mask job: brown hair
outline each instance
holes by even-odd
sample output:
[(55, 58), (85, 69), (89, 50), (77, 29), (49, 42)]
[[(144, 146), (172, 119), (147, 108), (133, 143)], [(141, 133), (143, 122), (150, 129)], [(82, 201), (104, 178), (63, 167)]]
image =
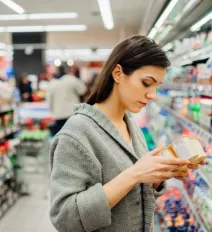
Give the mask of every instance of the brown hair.
[(110, 94), (111, 94), (114, 82), (114, 80), (112, 76), (112, 72), (116, 65), (119, 64), (122, 66), (123, 71), (126, 75), (130, 75), (136, 70), (144, 66), (157, 66), (165, 68), (169, 66), (170, 62), (161, 47), (152, 40), (144, 36), (137, 35), (126, 39), (117, 45), (113, 50), (111, 54), (105, 64), (100, 75), (97, 79), (93, 88), (86, 102), (92, 105), (96, 103), (99, 103), (107, 99)]

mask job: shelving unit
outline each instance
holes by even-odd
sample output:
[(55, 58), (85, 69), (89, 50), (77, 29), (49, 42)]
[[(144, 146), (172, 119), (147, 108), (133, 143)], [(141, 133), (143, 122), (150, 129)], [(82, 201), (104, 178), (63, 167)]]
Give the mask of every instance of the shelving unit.
[(212, 56), (212, 45), (210, 45), (208, 46), (200, 49), (194, 50), (192, 51), (187, 53), (176, 55), (173, 57), (171, 57), (171, 61), (172, 65), (182, 66), (183, 65), (190, 64), (195, 61), (200, 60), (206, 59)]
[(208, 186), (211, 190), (212, 192), (212, 184), (206, 176), (201, 170), (202, 169), (198, 169), (197, 171), (198, 173), (204, 180), (207, 184)]
[(165, 82), (159, 87), (162, 89), (180, 90), (187, 91), (194, 90), (192, 91), (197, 91), (201, 94), (200, 95), (211, 97), (212, 97), (212, 85), (201, 84), (195, 83), (185, 83)]
[(212, 134), (209, 133), (209, 132), (202, 128), (200, 126), (188, 119), (178, 113), (170, 108), (161, 104), (158, 102), (155, 103), (160, 107), (164, 109), (170, 114), (177, 118), (180, 124), (185, 128), (196, 134), (202, 138), (206, 144), (212, 144)]
[(207, 230), (202, 222), (201, 218), (199, 216), (196, 212), (196, 208), (195, 210), (193, 203), (188, 195), (187, 191), (185, 189), (182, 184), (183, 183), (179, 183), (179, 185), (178, 185), (185, 199), (189, 206), (189, 208), (190, 208), (198, 223), (201, 227), (201, 228), (204, 232), (208, 232), (208, 230)]
[(15, 108), (15, 104), (8, 104), (10, 105), (5, 105), (0, 107), (0, 114), (10, 111), (13, 111)]
[(5, 130), (1, 131), (0, 132), (0, 140), (6, 138), (4, 137), (10, 136), (10, 135), (19, 131), (19, 127), (18, 126), (14, 126), (10, 128), (6, 128)]

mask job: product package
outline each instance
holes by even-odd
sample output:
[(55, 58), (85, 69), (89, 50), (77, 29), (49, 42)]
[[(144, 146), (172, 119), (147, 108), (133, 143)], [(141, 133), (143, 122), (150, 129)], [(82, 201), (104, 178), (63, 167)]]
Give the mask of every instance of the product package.
[(173, 157), (182, 159), (186, 159), (190, 161), (192, 165), (193, 164), (198, 164), (205, 160), (207, 155), (206, 154), (204, 151), (202, 146), (198, 138), (189, 136), (186, 135), (181, 137), (175, 141), (163, 150), (160, 155), (162, 156), (169, 157)]

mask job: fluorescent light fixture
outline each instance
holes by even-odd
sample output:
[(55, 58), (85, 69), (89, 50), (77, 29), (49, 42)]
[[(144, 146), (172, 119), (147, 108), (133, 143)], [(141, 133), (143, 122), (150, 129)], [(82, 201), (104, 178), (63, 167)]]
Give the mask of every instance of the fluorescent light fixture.
[(168, 5), (165, 10), (164, 10), (162, 14), (157, 21), (155, 25), (156, 29), (157, 28), (161, 27), (164, 22), (175, 6), (177, 4), (178, 0), (172, 0)]
[(154, 26), (151, 30), (149, 34), (148, 35), (149, 38), (154, 39), (155, 35), (157, 34), (158, 30), (162, 25), (168, 16), (175, 6), (177, 4), (178, 0), (171, 0), (167, 7), (166, 8), (163, 12), (162, 14), (157, 21)]
[(0, 27), (0, 33), (3, 32), (5, 32), (6, 27)]
[(101, 15), (104, 25), (106, 29), (111, 30), (114, 28), (114, 24), (112, 12), (110, 0), (98, 0), (99, 7)]
[(153, 39), (157, 33), (158, 29), (157, 31), (157, 28), (153, 27), (148, 35), (149, 38)]
[(84, 31), (88, 28), (87, 27), (86, 25), (52, 25), (42, 26), (38, 25), (40, 26), (16, 26), (0, 27), (0, 32), (41, 32), (48, 31), (46, 32), (55, 31)]
[(173, 48), (173, 44), (171, 43), (167, 43), (169, 44), (166, 44), (163, 48), (164, 51), (168, 51)]
[(54, 62), (55, 66), (59, 67), (62, 63), (60, 59), (56, 59)]
[(5, 31), (10, 32), (43, 32), (45, 28), (44, 26), (7, 26), (9, 27), (5, 27)]
[(45, 26), (45, 31), (48, 31), (46, 32), (51, 31), (84, 31), (88, 28), (87, 27), (86, 25), (48, 25), (50, 26)]
[(190, 0), (187, 4), (182, 10), (176, 17), (175, 20), (174, 18), (175, 23), (179, 22), (180, 20), (183, 16), (187, 12), (196, 6), (200, 1), (201, 0)]
[(74, 12), (71, 12), (67, 13), (47, 13), (43, 14), (45, 13), (41, 14), (28, 14), (28, 19), (33, 20), (48, 19), (66, 19), (77, 18), (78, 16), (78, 14)]
[(17, 15), (19, 14), (4, 15), (0, 15), (0, 21), (4, 21), (21, 20), (33, 20), (50, 19), (66, 19), (77, 18), (78, 16), (78, 14), (74, 12), (69, 12), (71, 13), (56, 13), (38, 14), (25, 14)]
[(13, 10), (19, 14), (23, 14), (24, 13), (24, 9), (19, 5), (14, 2), (15, 1), (9, 0), (0, 0), (0, 2), (1, 2)]
[(0, 43), (0, 50), (2, 50), (6, 49), (6, 44), (2, 43)]
[(170, 32), (173, 27), (174, 26), (168, 25), (159, 36), (158, 39), (159, 42)]
[(210, 20), (212, 20), (212, 11), (209, 13), (199, 21), (192, 26), (190, 28), (191, 31), (194, 32), (200, 30), (201, 27)]
[(72, 59), (68, 59), (67, 62), (68, 67), (69, 66), (73, 66), (74, 64), (74, 60)]
[(16, 20), (26, 20), (27, 19), (27, 15), (25, 14), (19, 14), (21, 15), (17, 14), (14, 14), (10, 15), (0, 15), (0, 21), (7, 21), (11, 20), (9, 21)]
[(109, 57), (110, 53), (111, 55), (112, 49), (97, 49), (96, 53), (100, 55), (108, 55)]

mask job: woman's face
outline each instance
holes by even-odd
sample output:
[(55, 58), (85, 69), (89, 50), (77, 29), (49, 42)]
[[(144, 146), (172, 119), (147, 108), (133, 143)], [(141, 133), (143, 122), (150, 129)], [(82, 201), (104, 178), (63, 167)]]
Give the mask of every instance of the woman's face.
[(166, 72), (166, 68), (159, 67), (155, 66), (145, 66), (135, 71), (130, 75), (124, 74), (120, 65), (117, 65), (113, 72), (113, 75), (115, 82), (116, 89), (118, 93), (119, 99), (124, 108), (129, 111), (135, 113), (139, 112), (142, 108), (146, 106), (151, 100), (156, 100), (156, 91), (158, 86), (162, 83), (164, 76)]

